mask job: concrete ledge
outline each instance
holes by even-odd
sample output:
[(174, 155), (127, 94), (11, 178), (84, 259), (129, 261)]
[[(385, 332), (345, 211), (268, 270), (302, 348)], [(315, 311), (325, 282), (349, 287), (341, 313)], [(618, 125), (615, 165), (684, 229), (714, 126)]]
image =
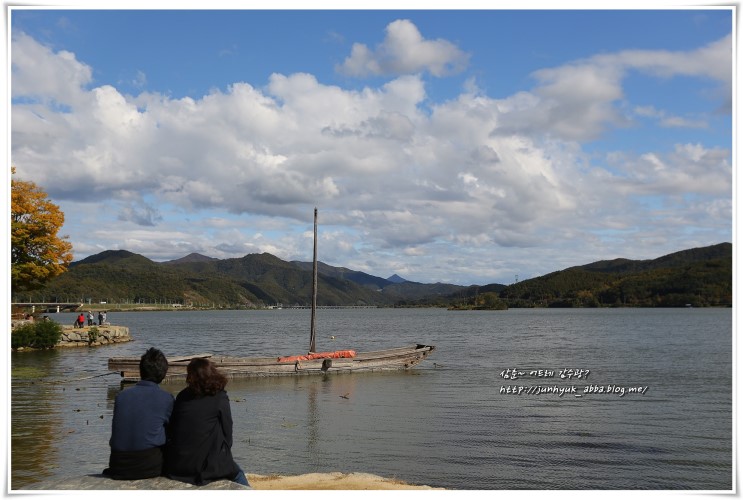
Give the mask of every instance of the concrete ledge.
[[(62, 336), (56, 347), (83, 347), (98, 346), (123, 342), (127, 342), (132, 340), (128, 327), (118, 326), (113, 326), (109, 324), (105, 324), (100, 326), (96, 325), (89, 327), (76, 328), (64, 325)], [(91, 330), (97, 333), (94, 338), (90, 338)]]
[[(331, 473), (310, 473), (296, 476), (260, 475), (248, 474), (248, 480), (253, 490), (425, 490), (440, 489), (427, 486), (412, 485), (396, 479), (391, 479), (365, 473), (349, 473), (333, 472)], [(244, 490), (249, 488), (227, 480), (222, 480), (200, 487), (162, 477), (148, 479), (127, 481), (114, 480), (98, 474), (45, 481), (23, 488), (25, 490), (185, 490)]]
[[(80, 328), (67, 325), (62, 325), (62, 334), (60, 340), (54, 347), (58, 348), (77, 347), (94, 347), (111, 344), (132, 341), (128, 327), (120, 326), (113, 326), (108, 323), (101, 325), (87, 326)], [(25, 324), (34, 323), (26, 320), (19, 320), (11, 322), (11, 331), (18, 326)], [(26, 347), (19, 347), (18, 351), (34, 350), (34, 348)]]

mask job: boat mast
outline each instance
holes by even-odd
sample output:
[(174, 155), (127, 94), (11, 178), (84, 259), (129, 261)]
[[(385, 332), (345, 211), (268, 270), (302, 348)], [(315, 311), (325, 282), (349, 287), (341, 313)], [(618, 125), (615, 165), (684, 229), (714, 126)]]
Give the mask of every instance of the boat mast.
[(315, 352), (316, 327), (315, 323), (316, 319), (317, 286), (317, 274), (318, 270), (317, 257), (317, 209), (315, 206), (314, 213), (314, 234), (313, 243), (313, 275), (312, 294), (311, 315), (310, 352)]

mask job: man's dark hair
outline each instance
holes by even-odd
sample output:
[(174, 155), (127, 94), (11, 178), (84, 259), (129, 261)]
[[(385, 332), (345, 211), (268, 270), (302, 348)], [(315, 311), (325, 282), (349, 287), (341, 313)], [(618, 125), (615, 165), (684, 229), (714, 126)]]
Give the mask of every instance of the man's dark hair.
[(155, 348), (149, 348), (140, 360), (140, 378), (143, 380), (151, 381), (159, 384), (164, 378), (168, 369), (168, 363), (164, 354), (159, 350)]

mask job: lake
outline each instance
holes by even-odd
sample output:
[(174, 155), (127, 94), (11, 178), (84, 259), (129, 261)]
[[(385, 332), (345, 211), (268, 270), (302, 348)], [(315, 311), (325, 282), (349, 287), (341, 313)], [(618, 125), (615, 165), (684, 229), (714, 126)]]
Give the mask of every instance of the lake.
[[(732, 398), (732, 309), (513, 309), (506, 311), (448, 311), (440, 309), (364, 309), (320, 310), (317, 314), (317, 350), (355, 349), (362, 352), (419, 343), (436, 345), (437, 350), (413, 371), (230, 381), (227, 388), (234, 417), (234, 457), (247, 473), (292, 475), (313, 472), (366, 472), (418, 484), (462, 490), (644, 489), (726, 491), (733, 489)], [(134, 341), (118, 345), (11, 354), (11, 489), (21, 489), (43, 479), (99, 473), (106, 467), (114, 398), (122, 388), (119, 375), (107, 373), (108, 357), (140, 355), (152, 345), (171, 355), (206, 353), (241, 356), (302, 354), (309, 348), (309, 310), (275, 310), (271, 311), (129, 312), (107, 314), (111, 324), (128, 326)], [(55, 314), (50, 317), (64, 324), (73, 324), (73, 314)], [(174, 395), (184, 386), (173, 382), (162, 386)]]

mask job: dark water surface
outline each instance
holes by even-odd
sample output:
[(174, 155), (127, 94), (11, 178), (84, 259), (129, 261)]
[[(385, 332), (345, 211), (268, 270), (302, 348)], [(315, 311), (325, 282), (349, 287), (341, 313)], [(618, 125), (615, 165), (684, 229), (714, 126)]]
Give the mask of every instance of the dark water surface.
[[(367, 351), (418, 343), (435, 344), (438, 350), (415, 371), (405, 372), (231, 381), (228, 386), (235, 428), (234, 456), (248, 473), (292, 475), (313, 472), (364, 472), (450, 489), (659, 489), (732, 490), (732, 311), (728, 309), (513, 310), (497, 312), (453, 312), (436, 309), (319, 310), (317, 350), (353, 349)], [(11, 354), (11, 489), (21, 489), (42, 479), (98, 473), (107, 465), (113, 401), (121, 387), (118, 375), (107, 375), (106, 360), (112, 356), (139, 355), (152, 345), (171, 355), (205, 353), (247, 356), (301, 354), (309, 345), (309, 311), (268, 311), (108, 313), (112, 324), (128, 326), (135, 341), (112, 346)], [(514, 380), (502, 378), (508, 368), (525, 373)], [(612, 393), (585, 393), (585, 388), (610, 387)], [(74, 316), (60, 313), (52, 318), (71, 325)], [(169, 384), (162, 386), (175, 395), (183, 385)], [(530, 371), (542, 369), (553, 377), (530, 375)], [(573, 369), (572, 377), (561, 378), (560, 371)]]

